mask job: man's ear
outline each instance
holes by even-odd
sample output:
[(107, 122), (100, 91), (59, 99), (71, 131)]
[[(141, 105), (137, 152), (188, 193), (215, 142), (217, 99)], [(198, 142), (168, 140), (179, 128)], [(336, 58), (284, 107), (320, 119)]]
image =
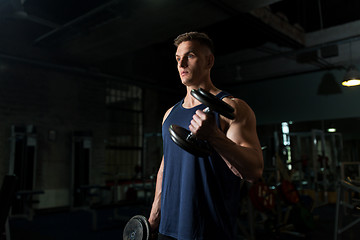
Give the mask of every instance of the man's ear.
[(207, 66), (211, 69), (213, 67), (215, 59), (213, 54), (209, 54), (207, 58)]

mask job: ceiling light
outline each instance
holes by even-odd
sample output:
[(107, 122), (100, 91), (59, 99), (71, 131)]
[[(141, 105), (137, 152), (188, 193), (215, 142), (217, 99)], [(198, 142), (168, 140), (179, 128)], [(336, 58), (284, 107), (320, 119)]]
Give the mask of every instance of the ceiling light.
[(332, 133), (336, 132), (336, 128), (332, 127), (330, 129), (329, 127), (327, 131), (330, 133)]
[(343, 86), (347, 86), (348, 87), (360, 85), (360, 72), (354, 67), (356, 66), (350, 66), (346, 73), (344, 77), (344, 79), (342, 83)]
[(344, 79), (342, 83), (343, 86), (347, 86), (348, 87), (360, 85), (360, 73), (352, 63), (352, 43), (350, 40), (349, 47), (349, 51), (350, 61), (351, 63), (344, 77)]

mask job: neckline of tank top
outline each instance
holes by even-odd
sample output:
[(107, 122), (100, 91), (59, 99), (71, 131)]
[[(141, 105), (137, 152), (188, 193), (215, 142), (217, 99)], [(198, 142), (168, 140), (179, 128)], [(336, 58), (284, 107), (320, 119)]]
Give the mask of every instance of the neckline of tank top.
[[(181, 101), (180, 106), (182, 109), (187, 110), (193, 110), (195, 108), (199, 108), (200, 106), (204, 106), (204, 109), (207, 107), (202, 103), (191, 108), (186, 108), (183, 106), (184, 102), (184, 98), (185, 99), (184, 97)], [(217, 98), (221, 93), (225, 93), (224, 91), (220, 91), (216, 96)]]

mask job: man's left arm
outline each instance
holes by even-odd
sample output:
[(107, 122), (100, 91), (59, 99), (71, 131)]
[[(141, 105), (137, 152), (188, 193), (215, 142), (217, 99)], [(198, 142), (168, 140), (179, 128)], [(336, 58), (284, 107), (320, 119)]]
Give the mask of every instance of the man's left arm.
[(221, 117), (222, 122), (225, 127), (224, 131), (218, 128), (215, 123), (214, 117), (201, 111), (197, 111), (189, 128), (198, 138), (207, 140), (211, 145), (223, 159), (234, 174), (249, 181), (256, 180), (262, 176), (263, 166), (263, 159), (261, 147), (258, 138), (256, 130), (256, 121), (254, 112), (251, 109), (245, 102), (239, 99), (233, 99), (226, 98), (223, 100), (234, 108), (235, 119), (231, 120)]

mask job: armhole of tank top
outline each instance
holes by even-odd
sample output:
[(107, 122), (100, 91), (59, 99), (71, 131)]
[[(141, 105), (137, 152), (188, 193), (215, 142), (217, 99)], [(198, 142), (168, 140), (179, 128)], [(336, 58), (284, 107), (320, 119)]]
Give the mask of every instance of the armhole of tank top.
[(177, 106), (178, 108), (178, 105), (182, 104), (183, 100), (180, 101), (174, 105), (172, 107), (168, 115), (167, 115), (165, 120), (164, 120), (162, 125), (164, 125), (168, 118), (174, 110)]
[(219, 95), (222, 94), (224, 94), (218, 98), (222, 99), (220, 100), (222, 100), (227, 97), (232, 97), (232, 95), (226, 92), (223, 91), (219, 93)]

